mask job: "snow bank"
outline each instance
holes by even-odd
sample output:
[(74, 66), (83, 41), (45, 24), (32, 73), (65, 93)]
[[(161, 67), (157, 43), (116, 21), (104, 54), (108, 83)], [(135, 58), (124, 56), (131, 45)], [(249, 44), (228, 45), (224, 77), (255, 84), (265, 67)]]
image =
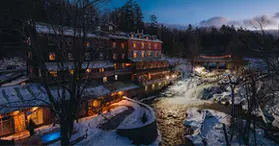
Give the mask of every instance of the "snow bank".
[(0, 70), (3, 69), (3, 70), (7, 69), (8, 66), (15, 66), (17, 70), (18, 69), (25, 69), (26, 67), (26, 62), (24, 58), (19, 57), (16, 57), (12, 58), (4, 58), (0, 60)]
[[(223, 125), (224, 123), (227, 131), (228, 133), (229, 129), (231, 116), (224, 113), (212, 110), (205, 109), (203, 110), (196, 108), (191, 108), (187, 110), (187, 120), (185, 120), (184, 125), (189, 127), (194, 131), (191, 133), (187, 133), (185, 137), (189, 139), (196, 145), (204, 145), (203, 142), (206, 142), (206, 145), (226, 145), (226, 143), (223, 129)], [(276, 145), (273, 141), (269, 140), (264, 137), (264, 132), (261, 128), (256, 128), (257, 144), (264, 145)], [(239, 144), (239, 140), (235, 137), (234, 137), (232, 142), (230, 143), (233, 145), (237, 145)], [(253, 135), (254, 134), (250, 134), (252, 140)], [(251, 144), (253, 144), (253, 142), (251, 139)], [(245, 125), (245, 120), (244, 123)]]

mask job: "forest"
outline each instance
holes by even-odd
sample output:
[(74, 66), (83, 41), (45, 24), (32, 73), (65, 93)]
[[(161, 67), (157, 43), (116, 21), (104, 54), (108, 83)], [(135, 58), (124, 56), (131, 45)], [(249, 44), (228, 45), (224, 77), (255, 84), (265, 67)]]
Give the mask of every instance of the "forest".
[[(117, 31), (126, 32), (142, 32), (159, 36), (157, 37), (163, 41), (163, 46), (162, 50), (165, 55), (172, 57), (192, 58), (201, 54), (206, 55), (217, 55), (232, 54), (233, 56), (246, 57), (251, 57), (264, 58), (265, 53), (262, 53), (262, 50), (267, 51), (279, 47), (279, 39), (270, 34), (264, 32), (262, 26), (258, 27), (258, 31), (254, 31), (243, 28), (238, 28), (232, 25), (230, 26), (224, 25), (219, 28), (213, 27), (206, 27), (194, 26), (190, 24), (185, 24), (185, 26), (189, 26), (185, 30), (181, 29), (176, 29), (170, 28), (163, 24), (157, 21), (157, 17), (153, 14), (148, 18), (143, 18), (143, 13), (139, 5), (134, 0), (128, 0), (122, 7), (111, 9), (105, 9), (105, 6), (110, 0), (104, 0), (104, 5), (90, 5), (90, 9), (86, 12), (86, 16), (91, 22), (90, 30), (93, 32), (98, 28), (104, 28), (108, 23), (112, 23), (117, 26)], [(3, 51), (13, 47), (18, 48), (21, 44), (20, 39), (20, 35), (13, 31), (16, 28), (20, 29), (22, 25), (23, 20), (27, 20), (46, 23), (50, 23), (49, 20), (54, 20), (60, 24), (66, 26), (71, 26), (79, 24), (72, 19), (70, 15), (74, 15), (75, 10), (66, 7), (55, 0), (51, 0), (47, 3), (43, 1), (33, 0), (24, 1), (18, 0), (11, 0), (13, 1), (8, 1), (6, 5), (1, 5), (1, 26), (0, 52), (1, 52), (3, 58), (7, 52)], [(62, 13), (68, 17), (61, 20), (59, 16)], [(46, 7), (49, 7), (48, 12), (46, 12)], [(52, 15), (46, 15), (47, 13)]]

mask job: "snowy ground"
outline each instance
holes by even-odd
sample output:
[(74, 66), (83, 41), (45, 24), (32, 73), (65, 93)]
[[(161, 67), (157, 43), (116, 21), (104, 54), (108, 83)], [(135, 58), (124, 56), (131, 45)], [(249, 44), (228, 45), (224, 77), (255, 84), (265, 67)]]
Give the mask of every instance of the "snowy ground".
[[(227, 132), (228, 131), (229, 131), (230, 120), (230, 116), (224, 113), (212, 110), (200, 110), (196, 108), (191, 108), (187, 110), (187, 112), (188, 116), (184, 123), (185, 126), (190, 126), (192, 130), (193, 129), (194, 133), (192, 134), (186, 135), (186, 137), (192, 141), (195, 145), (203, 145), (203, 141), (207, 143), (207, 145), (226, 145), (226, 143), (223, 128), (223, 124), (225, 124)], [(258, 128), (256, 129), (257, 133), (257, 144), (260, 145), (275, 145), (277, 144), (272, 141), (265, 138), (264, 137), (264, 133), (262, 129)], [(232, 144), (233, 145), (238, 145), (239, 141), (235, 138), (234, 137)]]
[[(98, 128), (97, 127), (98, 124), (104, 122), (104, 117), (99, 115), (100, 116), (96, 116), (88, 117), (81, 119), (77, 124), (76, 122), (74, 126), (78, 131), (78, 132), (72, 136), (72, 141), (73, 140), (86, 134), (86, 130), (88, 130), (88, 137), (80, 142), (75, 145), (92, 146), (94, 145), (99, 146), (103, 145), (107, 146), (118, 145), (124, 146), (133, 145), (131, 140), (127, 138), (117, 135), (116, 130), (106, 131), (102, 130)], [(131, 102), (126, 100), (123, 100), (113, 105), (117, 105), (118, 107), (109, 112), (103, 114), (108, 118), (109, 118), (118, 114), (127, 109), (127, 106), (133, 107), (135, 109), (133, 113), (128, 116), (119, 126), (118, 128), (130, 128), (134, 126), (140, 126), (141, 123), (140, 118), (141, 117), (143, 112), (147, 113), (147, 117), (150, 118), (147, 111), (145, 110), (137, 104)], [(158, 138), (153, 144), (150, 145), (158, 145), (161, 140), (159, 135)], [(50, 145), (54, 146), (59, 145), (60, 145), (60, 141)]]

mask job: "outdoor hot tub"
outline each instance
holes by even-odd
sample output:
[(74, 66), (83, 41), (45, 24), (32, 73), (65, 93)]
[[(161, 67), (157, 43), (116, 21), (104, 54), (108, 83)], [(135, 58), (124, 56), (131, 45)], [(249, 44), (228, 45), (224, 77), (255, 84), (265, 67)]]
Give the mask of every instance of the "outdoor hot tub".
[(41, 135), (41, 140), (43, 143), (45, 145), (53, 143), (59, 140), (60, 140), (60, 134), (61, 136), (60, 131), (60, 130), (52, 132), (51, 132), (42, 136)]

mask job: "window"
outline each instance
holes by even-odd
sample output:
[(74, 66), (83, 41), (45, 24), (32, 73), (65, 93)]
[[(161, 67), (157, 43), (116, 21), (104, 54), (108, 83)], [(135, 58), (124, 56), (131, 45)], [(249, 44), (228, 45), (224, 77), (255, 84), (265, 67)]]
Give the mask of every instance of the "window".
[(28, 58), (32, 59), (32, 52), (28, 52)]
[(122, 63), (122, 68), (125, 68), (125, 63)]
[(146, 36), (146, 40), (149, 40), (149, 38), (150, 37)]
[(135, 50), (133, 53), (133, 58), (137, 58), (137, 52)]
[(107, 82), (107, 77), (103, 77), (103, 81), (104, 83)]
[(73, 75), (74, 74), (74, 70), (69, 70), (69, 74)]
[(113, 42), (113, 48), (116, 48), (116, 42)]
[(90, 53), (85, 53), (85, 60), (90, 60)]
[(49, 72), (53, 77), (57, 77), (57, 71), (51, 71)]
[(33, 68), (34, 67), (30, 66), (28, 68), (29, 73), (33, 73)]
[(136, 48), (136, 42), (133, 42), (133, 47)]
[(148, 91), (148, 86), (145, 86), (145, 91)]
[(157, 44), (155, 42), (154, 47), (156, 50), (157, 48)]
[(91, 72), (91, 69), (87, 68), (86, 71), (87, 73)]
[(151, 57), (151, 51), (148, 51), (148, 57)]
[(73, 60), (73, 55), (70, 53), (68, 53), (68, 58), (69, 60)]
[(144, 58), (145, 54), (145, 51), (142, 51), (141, 53), (141, 57)]
[(103, 60), (104, 58), (104, 56), (102, 52), (100, 52), (99, 55), (100, 60)]
[(115, 80), (118, 80), (118, 75), (115, 75)]
[(150, 50), (151, 46), (151, 43), (148, 43), (148, 47)]
[(117, 59), (117, 54), (115, 53), (113, 53), (113, 59)]
[(155, 84), (152, 84), (152, 90), (156, 89), (155, 88)]
[(55, 60), (55, 53), (54, 52), (50, 52), (49, 55), (49, 60)]
[(141, 43), (142, 49), (144, 48), (144, 42)]
[(125, 54), (123, 52), (121, 58), (124, 59), (125, 59)]
[(99, 68), (99, 72), (104, 72), (104, 68)]
[(131, 38), (134, 38), (134, 34), (131, 34)]
[(85, 45), (86, 47), (90, 47), (90, 46), (89, 42), (86, 42)]
[(116, 69), (117, 65), (116, 67), (116, 63), (114, 63), (114, 69)]
[(121, 46), (123, 49), (125, 47), (124, 43), (122, 43)]
[(156, 50), (154, 53), (155, 58), (156, 57), (158, 56), (158, 52)]

